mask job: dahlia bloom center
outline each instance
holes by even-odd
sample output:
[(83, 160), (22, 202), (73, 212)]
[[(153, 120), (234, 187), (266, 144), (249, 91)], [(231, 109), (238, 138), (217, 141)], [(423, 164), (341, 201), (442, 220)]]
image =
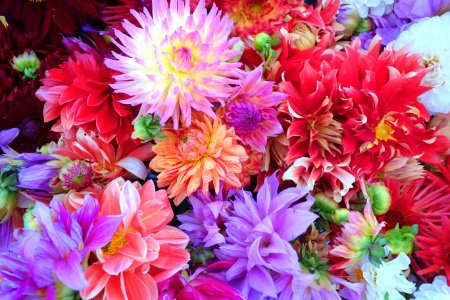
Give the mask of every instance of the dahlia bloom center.
[[(202, 43), (201, 36), (196, 32), (187, 33), (180, 28), (176, 31), (167, 39), (163, 41), (161, 47), (168, 63), (167, 70), (174, 73), (174, 75), (182, 73), (189, 73), (189, 76), (193, 76), (197, 67), (199, 61), (202, 61), (202, 54), (208, 47)], [(186, 84), (183, 78), (179, 78), (181, 84)]]
[(76, 161), (68, 164), (63, 168), (61, 169), (60, 178), (62, 182), (63, 187), (69, 190), (74, 190), (79, 191), (87, 187), (92, 183), (92, 179), (94, 174), (92, 169), (90, 165), (82, 161)]
[(111, 240), (107, 245), (102, 248), (103, 254), (108, 256), (112, 256), (117, 254), (121, 247), (125, 245), (126, 244), (125, 237), (123, 233), (119, 231), (116, 231)]
[(204, 140), (206, 139), (205, 135), (197, 130), (193, 129), (188, 129), (182, 132), (178, 137), (177, 146), (178, 152), (182, 158), (191, 161), (195, 161), (199, 160), (206, 155), (208, 144), (205, 144)]
[(227, 110), (225, 117), (227, 124), (234, 127), (236, 134), (241, 135), (248, 134), (252, 132), (257, 128), (260, 123), (262, 118), (264, 119), (265, 116), (261, 114), (260, 110), (256, 107), (246, 102), (233, 102), (228, 105)]
[(387, 123), (381, 123), (377, 125), (374, 130), (375, 130), (376, 139), (384, 141), (388, 141), (388, 140), (392, 139), (392, 135), (394, 132), (391, 125)]

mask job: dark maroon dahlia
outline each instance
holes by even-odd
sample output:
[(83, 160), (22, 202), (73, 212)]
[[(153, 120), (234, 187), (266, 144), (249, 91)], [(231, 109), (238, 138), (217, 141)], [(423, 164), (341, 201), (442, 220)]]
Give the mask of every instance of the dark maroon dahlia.
[(69, 34), (74, 34), (80, 27), (86, 23), (89, 17), (96, 19), (97, 15), (98, 2), (95, 0), (0, 0), (0, 15), (4, 15), (8, 21), (23, 26), (23, 29), (27, 36), (34, 39), (41, 39), (49, 35), (56, 36), (61, 32)]

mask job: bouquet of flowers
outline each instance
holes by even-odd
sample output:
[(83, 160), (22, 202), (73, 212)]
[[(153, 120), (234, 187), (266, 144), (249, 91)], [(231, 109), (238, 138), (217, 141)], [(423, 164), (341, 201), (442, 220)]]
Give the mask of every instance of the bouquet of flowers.
[(1, 0), (0, 11), (0, 299), (156, 299), (166, 300), (251, 299), (381, 299), (450, 299), (450, 39), (450, 2), (446, 0), (150, 0)]

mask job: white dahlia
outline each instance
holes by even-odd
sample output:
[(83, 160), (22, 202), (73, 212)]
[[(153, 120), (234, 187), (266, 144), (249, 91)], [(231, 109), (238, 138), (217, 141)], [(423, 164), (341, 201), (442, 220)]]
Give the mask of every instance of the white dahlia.
[(419, 289), (413, 295), (415, 300), (433, 300), (450, 299), (450, 286), (447, 285), (447, 281), (445, 276), (436, 276), (432, 284), (428, 284), (426, 283), (421, 285)]
[(141, 14), (132, 9), (131, 13), (139, 23), (137, 27), (127, 20), (122, 23), (125, 33), (115, 30), (118, 41), (112, 40), (123, 53), (112, 53), (116, 59), (106, 59), (106, 65), (120, 73), (114, 77), (118, 81), (111, 86), (118, 92), (127, 94), (132, 97), (121, 102), (126, 104), (141, 105), (141, 114), (156, 113), (164, 123), (171, 117), (176, 129), (180, 120), (188, 127), (191, 122), (191, 109), (203, 112), (214, 119), (213, 102), (220, 102), (223, 106), (235, 90), (235, 86), (241, 83), (242, 73), (239, 69), (240, 64), (230, 61), (241, 53), (232, 48), (238, 39), (229, 39), (229, 35), (233, 28), (233, 22), (226, 16), (221, 17), (221, 13), (215, 5), (208, 13), (205, 7), (205, 1), (201, 0), (191, 15), (189, 0), (170, 0), (170, 7), (166, 0), (152, 0), (152, 15), (145, 9)]
[(424, 78), (422, 82), (423, 85), (436, 87), (419, 97), (421, 102), (431, 114), (450, 112), (450, 39), (448, 39), (448, 31), (450, 27), (450, 11), (444, 15), (421, 19), (400, 34), (394, 45), (396, 49), (407, 47), (411, 53), (422, 54), (422, 65), (431, 70)]
[(358, 12), (361, 18), (366, 18), (370, 15), (377, 16), (382, 16), (391, 12), (392, 12), (393, 8), (394, 0), (345, 0), (341, 3), (351, 5), (358, 10)]

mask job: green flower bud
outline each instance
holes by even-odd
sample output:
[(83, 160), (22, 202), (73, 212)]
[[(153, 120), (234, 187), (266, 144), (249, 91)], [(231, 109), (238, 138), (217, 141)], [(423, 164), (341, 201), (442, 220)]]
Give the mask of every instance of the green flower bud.
[(334, 212), (332, 216), (332, 221), (336, 224), (340, 226), (342, 225), (342, 222), (348, 222), (348, 218), (349, 210), (344, 208), (340, 208), (335, 211)]
[(36, 72), (40, 67), (40, 61), (32, 50), (29, 54), (26, 50), (22, 55), (16, 56), (13, 57), (12, 66), (13, 68), (22, 73), (25, 79), (35, 79), (36, 77)]
[(10, 166), (5, 166), (0, 172), (0, 223), (7, 221), (12, 215), (16, 207), (18, 197), (16, 184), (17, 182), (17, 169)]
[(3, 223), (9, 219), (12, 215), (16, 207), (18, 196), (16, 191), (12, 191), (8, 189), (2, 188), (0, 188), (0, 223)]
[(372, 30), (372, 22), (371, 20), (367, 18), (368, 19), (361, 19), (359, 23), (354, 32), (354, 34), (355, 36), (361, 34), (359, 33), (367, 32), (371, 30)]
[(254, 37), (254, 46), (257, 51), (261, 53), (270, 49), (271, 49), (272, 45), (271, 44), (272, 40), (271, 36), (266, 33), (260, 33)]
[(393, 254), (398, 254), (402, 252), (406, 254), (411, 254), (416, 236), (418, 232), (418, 225), (404, 226), (400, 229), (397, 223), (396, 227), (386, 232), (385, 237), (388, 240), (389, 244), (388, 244)]
[(339, 208), (339, 205), (330, 197), (329, 197), (323, 193), (318, 193), (314, 195), (315, 200), (314, 207), (318, 208), (321, 211), (327, 213), (332, 213)]
[(386, 252), (384, 248), (384, 246), (387, 242), (387, 240), (380, 235), (379, 235), (376, 241), (375, 241), (370, 245), (369, 250), (369, 260), (376, 266), (377, 266), (381, 263), (381, 259), (385, 257), (386, 257)]
[(389, 209), (391, 204), (391, 196), (388, 189), (384, 186), (379, 184), (375, 184), (370, 186), (367, 188), (367, 193), (371, 202), (373, 213), (376, 215), (382, 215), (386, 213)]
[(134, 139), (139, 139), (143, 141), (149, 141), (156, 137), (159, 138), (163, 138), (166, 136), (160, 132), (161, 126), (159, 122), (160, 118), (157, 116), (153, 117), (152, 115), (145, 115), (137, 119), (134, 125), (134, 130), (131, 137)]
[(37, 219), (34, 214), (34, 205), (30, 205), (30, 206), (26, 211), (23, 216), (24, 224), (24, 228), (31, 229), (37, 231), (41, 231), (42, 229)]

